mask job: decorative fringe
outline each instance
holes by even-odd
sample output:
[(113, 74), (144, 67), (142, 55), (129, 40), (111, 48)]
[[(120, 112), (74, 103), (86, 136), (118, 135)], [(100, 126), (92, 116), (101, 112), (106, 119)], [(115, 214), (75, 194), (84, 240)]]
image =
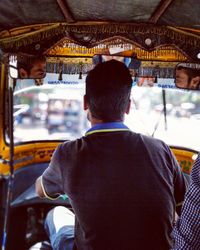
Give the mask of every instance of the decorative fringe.
[[(140, 68), (135, 70), (135, 74), (139, 77), (155, 77), (154, 82), (156, 83), (158, 78), (173, 78), (174, 76), (174, 69), (176, 65), (172, 63), (168, 65), (166, 63), (165, 65), (159, 62), (158, 65), (144, 64), (146, 63), (142, 64)], [(60, 70), (60, 63), (48, 63), (47, 66), (47, 72), (50, 73), (54, 73), (58, 74), (58, 80), (62, 81), (62, 74), (73, 74), (78, 75), (78, 79), (82, 79), (82, 75), (87, 74), (90, 70), (94, 68), (94, 64), (90, 63), (85, 63), (80, 65), (80, 63), (63, 63), (62, 68), (62, 73)]]
[(11, 48), (18, 48), (22, 46), (26, 46), (35, 42), (39, 42), (42, 40), (53, 37), (60, 34), (64, 34), (65, 32), (65, 28), (63, 25), (59, 24), (53, 24), (53, 25), (43, 28), (39, 29), (35, 31), (31, 31), (27, 33), (12, 37), (8, 37), (1, 39), (0, 40), (0, 46), (1, 46), (6, 49)]
[[(199, 48), (200, 46), (200, 34), (195, 31), (191, 33), (180, 28), (175, 28), (167, 26), (157, 26), (150, 24), (131, 24), (127, 23), (119, 24), (118, 23), (112, 24), (73, 24), (59, 23), (57, 24), (53, 24), (47, 27), (42, 27), (35, 31), (31, 31), (27, 33), (0, 39), (0, 47), (4, 50), (19, 50), (19, 48), (24, 46), (28, 46), (34, 43), (39, 43), (46, 39), (55, 39), (56, 36), (61, 35), (68, 38), (72, 41), (77, 44), (81, 44), (87, 47), (93, 47), (105, 41), (113, 40), (113, 36), (119, 37), (128, 41), (133, 44), (137, 45), (142, 48), (149, 51), (154, 49), (161, 45), (173, 43), (181, 50), (184, 43), (185, 49), (184, 53), (187, 55), (189, 54), (187, 50), (191, 46)], [(145, 45), (145, 40), (148, 36), (153, 42), (151, 46)]]
[(58, 80), (61, 80), (62, 78), (62, 74), (75, 74), (79, 75), (79, 79), (82, 79), (82, 75), (85, 74), (87, 74), (89, 71), (93, 69), (94, 65), (91, 63), (85, 63), (81, 65), (79, 64), (81, 63), (63, 63), (62, 67), (62, 71), (60, 71), (59, 63), (48, 63), (47, 66), (47, 72), (50, 73), (55, 73), (59, 74), (58, 76)]
[(130, 57), (134, 54), (136, 54), (138, 59), (143, 60), (151, 60), (174, 61), (185, 61), (188, 59), (183, 55), (177, 50), (176, 50), (171, 46), (164, 46), (160, 47), (155, 50), (151, 51), (147, 51), (136, 46), (132, 44), (125, 42), (121, 39), (118, 38), (115, 40), (104, 41), (104, 44), (100, 44), (92, 48), (87, 48), (73, 43), (67, 39), (62, 40), (58, 45), (52, 48), (45, 53), (45, 54), (49, 56), (68, 57), (72, 56), (81, 57), (92, 57), (97, 54), (109, 54), (109, 49), (112, 48), (116, 47), (123, 48), (124, 53), (122, 54), (125, 56), (130, 56)]
[(173, 39), (181, 40), (190, 38), (188, 42), (196, 44), (197, 41), (200, 45), (200, 36), (192, 34), (185, 32), (180, 29), (176, 28), (162, 26), (158, 26), (143, 24), (115, 24), (81, 25), (58, 24), (54, 24), (54, 25), (39, 29), (40, 30), (30, 32), (23, 35), (7, 38), (0, 39), (0, 43), (5, 46), (14, 46), (14, 44), (17, 46), (24, 45), (50, 37), (67, 32), (83, 34), (104, 34), (106, 33), (111, 35), (116, 34), (131, 34), (129, 33), (138, 34), (143, 34), (166, 35)]

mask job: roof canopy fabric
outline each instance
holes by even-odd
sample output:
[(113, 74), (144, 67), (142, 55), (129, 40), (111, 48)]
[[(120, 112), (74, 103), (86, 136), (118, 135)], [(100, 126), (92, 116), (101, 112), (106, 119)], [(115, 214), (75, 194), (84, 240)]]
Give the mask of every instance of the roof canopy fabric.
[[(16, 52), (20, 51), (27, 52), (34, 54), (39, 53), (45, 53), (55, 46), (65, 38), (80, 45), (88, 47), (92, 47), (110, 39), (121, 37), (126, 41), (138, 46), (144, 50), (151, 51), (161, 46), (169, 45), (173, 45), (184, 55), (191, 60), (197, 60), (196, 56), (200, 49), (200, 4), (199, 0), (151, 0), (147, 1), (135, 0), (111, 0), (107, 1), (103, 0), (96, 1), (92, 0), (86, 0), (82, 1), (78, 0), (18, 0), (12, 1), (8, 0), (0, 1), (0, 48), (6, 52)], [(146, 43), (147, 38), (151, 39), (151, 44)]]
[(97, 21), (120, 22), (136, 23), (134, 22), (155, 23), (159, 25), (180, 26), (195, 29), (200, 29), (200, 4), (199, 0), (150, 0), (146, 1), (136, 0), (101, 0), (97, 1), (91, 0), (41, 0), (18, 0), (12, 1), (8, 0), (0, 1), (0, 30), (12, 29), (12, 28), (34, 24), (62, 22), (73, 23), (84, 21), (88, 21), (92, 22)]

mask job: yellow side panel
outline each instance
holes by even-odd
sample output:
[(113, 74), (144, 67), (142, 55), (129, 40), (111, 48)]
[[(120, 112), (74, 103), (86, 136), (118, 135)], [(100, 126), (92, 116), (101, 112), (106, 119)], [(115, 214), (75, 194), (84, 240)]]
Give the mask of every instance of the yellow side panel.
[(4, 111), (4, 100), (3, 96), (4, 98), (5, 85), (4, 80), (5, 82), (5, 66), (3, 63), (1, 66), (0, 84), (0, 158), (2, 155), (2, 153), (5, 148), (4, 138), (3, 131), (3, 127)]
[[(44, 143), (33, 143), (24, 145), (16, 146), (14, 152), (14, 170), (16, 170), (22, 167), (32, 164), (36, 163), (49, 162), (54, 151), (56, 147), (59, 143), (57, 142), (46, 142)], [(7, 164), (0, 163), (0, 174), (5, 174), (5, 175), (9, 173), (9, 165)], [(9, 148), (10, 147), (6, 146), (3, 151), (3, 159), (9, 160)]]
[(189, 151), (189, 150), (182, 148), (184, 149), (180, 148), (171, 148), (172, 151), (176, 157), (181, 167), (183, 172), (187, 174), (190, 174), (194, 161), (197, 157), (197, 153), (193, 151)]

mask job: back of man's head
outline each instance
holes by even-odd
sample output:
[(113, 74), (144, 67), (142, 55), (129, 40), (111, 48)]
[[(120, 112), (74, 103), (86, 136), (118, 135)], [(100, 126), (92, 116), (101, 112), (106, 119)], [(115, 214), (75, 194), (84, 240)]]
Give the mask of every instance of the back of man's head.
[(115, 60), (111, 60), (106, 62), (100, 63), (92, 70), (88, 74), (86, 81), (86, 99), (91, 113), (93, 117), (104, 121), (105, 122), (118, 121), (122, 121), (128, 105), (129, 101), (132, 83), (132, 79), (129, 70), (124, 63)]

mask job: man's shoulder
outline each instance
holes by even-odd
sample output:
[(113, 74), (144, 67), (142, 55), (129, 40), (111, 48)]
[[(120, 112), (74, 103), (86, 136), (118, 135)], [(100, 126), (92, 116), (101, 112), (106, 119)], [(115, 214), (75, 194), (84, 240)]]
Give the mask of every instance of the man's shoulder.
[(145, 135), (141, 135), (142, 140), (147, 143), (149, 143), (160, 146), (161, 145), (168, 147), (168, 146), (165, 142), (160, 139)]
[(133, 140), (137, 140), (138, 142), (142, 144), (147, 145), (158, 148), (169, 148), (169, 146), (163, 141), (159, 139), (149, 136), (143, 134), (137, 133), (132, 132)]
[[(133, 142), (135, 145), (152, 149), (157, 150), (162, 150), (169, 151), (169, 147), (166, 143), (159, 139), (155, 138), (145, 135), (138, 133), (132, 132), (134, 131), (129, 131), (128, 135), (127, 137), (127, 133), (123, 133), (123, 134), (124, 139), (129, 143)], [(63, 151), (65, 152), (67, 151), (72, 152), (76, 152), (81, 150), (86, 147), (87, 143), (92, 141), (95, 145), (95, 138), (99, 136), (98, 134), (89, 138), (86, 136), (81, 137), (74, 140), (69, 140), (64, 142), (60, 144), (59, 149), (59, 151)], [(116, 134), (112, 136), (115, 137), (117, 136), (117, 134)], [(119, 136), (121, 137), (122, 135), (118, 135)]]
[(73, 140), (69, 140), (65, 141), (59, 145), (61, 151), (71, 150), (75, 149), (73, 150), (80, 148), (82, 145), (84, 141), (84, 137), (80, 137), (82, 138), (78, 138)]

